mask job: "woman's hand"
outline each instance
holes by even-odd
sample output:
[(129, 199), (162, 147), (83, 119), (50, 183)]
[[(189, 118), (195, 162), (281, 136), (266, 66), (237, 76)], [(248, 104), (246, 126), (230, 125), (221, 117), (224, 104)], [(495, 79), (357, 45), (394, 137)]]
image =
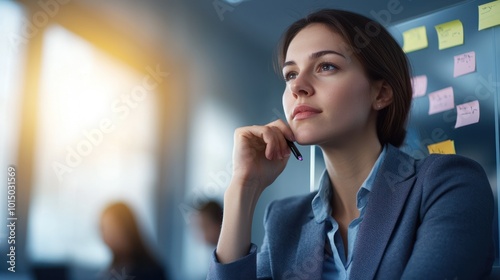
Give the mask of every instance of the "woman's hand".
[(289, 158), (291, 151), (286, 142), (286, 139), (293, 141), (294, 139), (291, 129), (281, 120), (277, 120), (264, 126), (251, 126), (238, 128), (235, 132), (234, 139), (233, 162), (233, 174), (231, 186), (236, 186), (244, 188), (254, 188), (252, 189), (245, 189), (246, 192), (256, 191), (258, 195), (277, 178), (284, 169)]
[(216, 253), (220, 263), (230, 263), (248, 254), (250, 246), (252, 221), (255, 207), (262, 192), (275, 180), (285, 167), (291, 152), (286, 142), (285, 138), (292, 141), (294, 140), (293, 134), (289, 127), (281, 119), (263, 126), (252, 126), (239, 128), (235, 131), (233, 157), (233, 176), (230, 184), (224, 195), (224, 217)]

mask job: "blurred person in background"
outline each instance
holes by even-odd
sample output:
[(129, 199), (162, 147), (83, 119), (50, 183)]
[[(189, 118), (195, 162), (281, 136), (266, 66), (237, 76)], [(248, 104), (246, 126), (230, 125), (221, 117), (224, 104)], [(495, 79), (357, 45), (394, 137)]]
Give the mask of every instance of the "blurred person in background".
[(211, 200), (198, 207), (199, 215), (197, 221), (198, 227), (201, 231), (203, 235), (204, 241), (209, 245), (215, 247), (218, 241), (221, 229), (223, 213), (223, 209), (221, 205), (215, 201)]
[(103, 239), (111, 251), (113, 256), (111, 264), (100, 279), (113, 279), (117, 276), (122, 277), (132, 277), (136, 280), (166, 280), (165, 271), (147, 248), (142, 238), (134, 215), (130, 208), (123, 202), (117, 202), (106, 207), (101, 216), (100, 226)]

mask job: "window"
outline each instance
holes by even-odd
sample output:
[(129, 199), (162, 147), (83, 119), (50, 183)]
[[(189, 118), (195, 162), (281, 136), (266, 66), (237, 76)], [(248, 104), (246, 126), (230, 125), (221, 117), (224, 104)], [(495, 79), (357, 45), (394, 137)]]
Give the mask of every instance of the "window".
[(154, 188), (157, 176), (156, 167), (157, 112), (155, 91), (159, 83), (154, 77), (139, 73), (97, 49), (91, 44), (60, 26), (51, 26), (46, 31), (43, 44), (38, 125), (33, 186), (29, 217), (28, 249), (34, 262), (75, 262), (90, 266), (97, 266), (109, 262), (111, 256), (100, 236), (99, 221), (101, 212), (107, 204), (121, 199), (131, 206), (147, 240), (156, 240), (153, 213)]
[[(15, 43), (14, 39), (21, 34), (22, 19), (24, 12), (18, 4), (12, 2), (0, 1), (0, 58), (0, 98), (0, 136), (0, 164), (1, 168), (0, 175), (0, 179), (4, 187), (0, 193), (0, 216), (4, 221), (7, 214), (7, 191), (5, 183), (7, 180), (7, 166), (16, 164), (16, 155), (19, 131), (20, 107), (20, 95), (22, 82), (21, 78), (23, 61), (25, 50), (24, 45)], [(0, 231), (0, 249), (3, 253), (2, 247), (8, 245), (4, 238), (7, 236), (7, 227), (2, 227)]]
[[(196, 221), (196, 212), (193, 206), (198, 207), (210, 200), (216, 200), (222, 203), (222, 197), (232, 175), (231, 147), (234, 130), (237, 120), (228, 109), (215, 102), (211, 101), (207, 98), (200, 102), (193, 111), (193, 115), (190, 142), (189, 140), (188, 171), (189, 177), (187, 177), (185, 199), (188, 203), (180, 203), (178, 207), (184, 219), (185, 225), (184, 229), (182, 269), (188, 279), (201, 279), (206, 276), (211, 254), (214, 248), (204, 242), (202, 235)], [(192, 263), (198, 263), (194, 268)]]

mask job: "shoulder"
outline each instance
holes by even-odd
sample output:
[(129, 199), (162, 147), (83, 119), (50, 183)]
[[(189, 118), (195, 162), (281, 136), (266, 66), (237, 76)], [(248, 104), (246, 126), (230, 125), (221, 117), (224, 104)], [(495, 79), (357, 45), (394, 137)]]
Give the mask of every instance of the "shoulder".
[(439, 167), (443, 165), (454, 165), (460, 169), (476, 169), (481, 171), (483, 170), (480, 164), (473, 160), (467, 157), (459, 155), (445, 154), (431, 154), (418, 162), (423, 166), (433, 166), (434, 168)]
[(282, 199), (276, 200), (271, 203), (269, 207), (270, 208), (272, 207), (274, 211), (283, 211), (287, 212), (299, 209), (306, 207), (310, 208), (312, 200), (317, 193), (317, 191), (307, 194), (294, 196)]
[(446, 199), (452, 207), (489, 208), (493, 208), (494, 203), (492, 190), (487, 176), (481, 165), (472, 159), (458, 155), (443, 155), (433, 154), (420, 161), (418, 171), (416, 175), (422, 189), (422, 193), (425, 204), (429, 206), (439, 200)]
[(432, 154), (422, 159), (416, 159), (397, 148), (389, 145), (389, 147), (385, 161), (381, 169), (382, 182), (387, 183), (392, 186), (405, 181), (414, 181), (413, 188), (415, 190), (412, 195), (417, 195), (421, 198), (423, 202), (421, 206), (431, 206), (438, 200), (456, 206), (459, 201), (465, 203), (465, 205), (472, 204), (478, 205), (483, 203), (489, 206), (493, 203), (493, 193), (485, 171), (479, 163), (469, 158), (459, 155), (454, 155)]
[(155, 263), (145, 263), (147, 264), (141, 263), (143, 264), (136, 265), (132, 270), (130, 273), (131, 276), (135, 276), (139, 279), (156, 279), (161, 280), (165, 279), (165, 271), (159, 264)]
[(451, 182), (458, 181), (475, 181), (478, 183), (487, 183), (488, 187), (487, 177), (485, 172), (481, 165), (472, 159), (458, 155), (452, 155), (432, 154), (417, 162), (418, 168), (418, 175), (423, 176), (426, 183), (430, 183), (437, 180), (450, 180)]
[(278, 218), (279, 219), (292, 219), (297, 220), (301, 217), (305, 217), (312, 214), (312, 208), (311, 203), (314, 197), (317, 193), (317, 191), (302, 195), (294, 196), (282, 199), (276, 200), (270, 203), (266, 210), (265, 220)]
[(416, 179), (427, 185), (442, 180), (461, 181), (479, 180), (482, 186), (490, 188), (485, 171), (479, 163), (469, 158), (459, 155), (432, 154), (422, 159), (416, 159), (395, 147), (390, 146), (386, 161), (385, 170), (390, 170), (403, 177), (416, 177)]

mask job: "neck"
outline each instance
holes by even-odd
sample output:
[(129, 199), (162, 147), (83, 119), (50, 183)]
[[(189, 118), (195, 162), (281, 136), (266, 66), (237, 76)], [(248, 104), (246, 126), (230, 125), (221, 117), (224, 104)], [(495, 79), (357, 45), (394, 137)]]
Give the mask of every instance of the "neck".
[(325, 159), (326, 168), (333, 188), (331, 206), (332, 204), (332, 214), (350, 218), (355, 218), (359, 215), (356, 203), (356, 195), (361, 185), (368, 176), (382, 150), (381, 144), (376, 137), (370, 141), (366, 141), (366, 138), (358, 138), (364, 141), (352, 141), (341, 146), (331, 147), (322, 147), (323, 154)]

